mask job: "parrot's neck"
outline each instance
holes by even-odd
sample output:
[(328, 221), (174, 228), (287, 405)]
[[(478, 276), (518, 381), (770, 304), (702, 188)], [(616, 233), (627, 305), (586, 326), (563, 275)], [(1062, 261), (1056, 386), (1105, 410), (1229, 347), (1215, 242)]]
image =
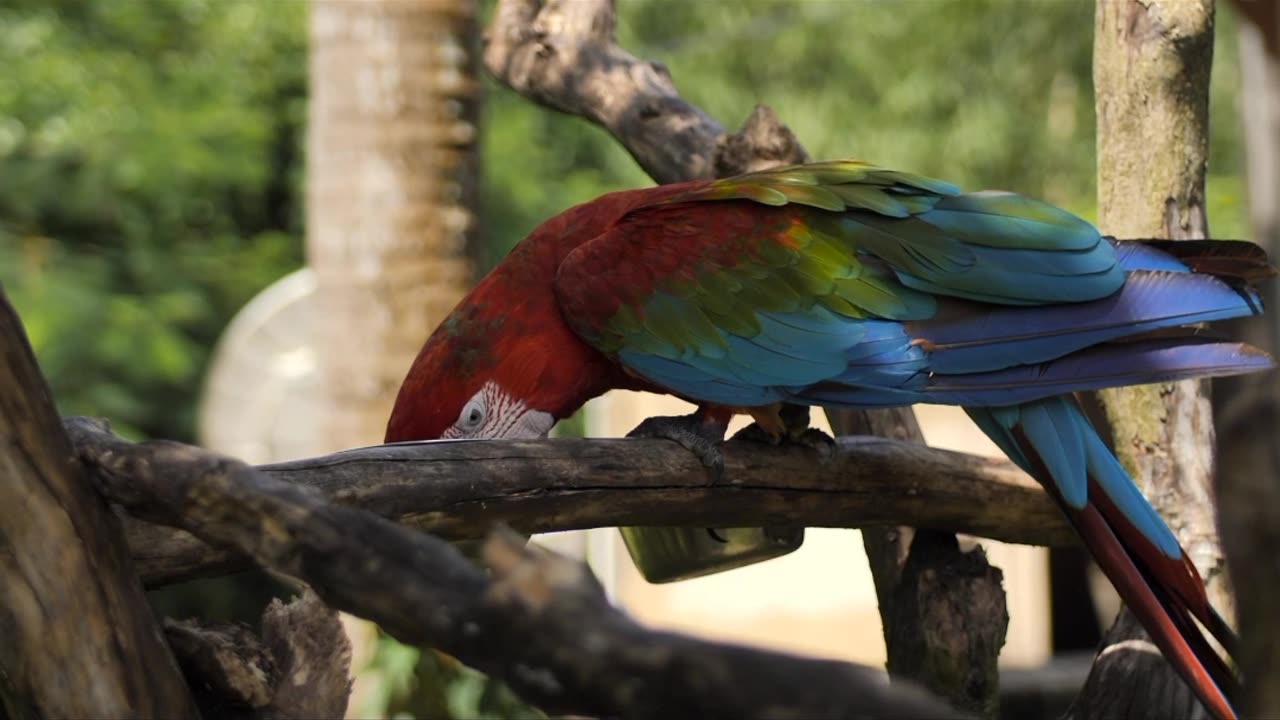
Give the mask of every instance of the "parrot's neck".
[(486, 310), (471, 320), (477, 341), (472, 343), (477, 361), (490, 365), (489, 374), (506, 392), (534, 409), (549, 413), (557, 419), (571, 415), (587, 401), (613, 388), (635, 388), (635, 381), (611, 359), (589, 345), (573, 332), (563, 316), (554, 294), (554, 273), (531, 273), (529, 268), (512, 269), (500, 268), (476, 287), (466, 304)]
[[(677, 185), (644, 190), (618, 192), (570, 209), (543, 224), (517, 245), (505, 259), (474, 288), (431, 339), (449, 343), (452, 362), (469, 364), (466, 369), (498, 384), (504, 391), (534, 409), (549, 413), (558, 419), (571, 415), (587, 401), (614, 388), (646, 389), (639, 380), (624, 372), (615, 361), (587, 344), (573, 332), (563, 315), (555, 293), (556, 272), (567, 255), (582, 244), (600, 235), (632, 208), (678, 191)], [(455, 376), (446, 370), (441, 377)]]
[(618, 364), (579, 338), (567, 324), (555, 295), (556, 274), (565, 257), (580, 245), (602, 234), (632, 208), (667, 197), (685, 186), (680, 185), (614, 193), (570, 209), (544, 223), (514, 247), (510, 254), (464, 298), (430, 337), (415, 360), (401, 388), (388, 430), (388, 440), (436, 438), (457, 419), (459, 410), (478, 389), (491, 382), (509, 398), (558, 419), (569, 416), (589, 400), (614, 388), (645, 390), (654, 389), (623, 371)]

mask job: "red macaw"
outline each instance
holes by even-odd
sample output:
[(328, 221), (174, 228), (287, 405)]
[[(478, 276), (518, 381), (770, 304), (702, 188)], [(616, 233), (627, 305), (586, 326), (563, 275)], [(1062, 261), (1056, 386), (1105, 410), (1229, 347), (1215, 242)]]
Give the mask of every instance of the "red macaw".
[(1103, 237), (1090, 223), (1048, 204), (1006, 192), (965, 193), (945, 182), (844, 160), (796, 166), (732, 177), (612, 193), (565, 211), (534, 230), (466, 297), (426, 342), (402, 384), (385, 440), (540, 437), (590, 399), (616, 387), (677, 395), (700, 406), (686, 421), (651, 425), (712, 461), (731, 415), (746, 412), (768, 433), (783, 434), (782, 404), (869, 408), (923, 403), (960, 404), (986, 433), (1056, 499), (1126, 603), (1215, 717), (1235, 717), (1226, 695), (1236, 679), (1196, 626), (1198, 620), (1229, 647), (1231, 632), (1209, 604), (1199, 575), (1178, 542), (1086, 420), (1070, 393), (1104, 387), (1265, 370), (1274, 365), (1268, 355), (1243, 344), (1206, 339), (1191, 324), (1259, 313), (1261, 304), (1250, 284), (1272, 272), (1259, 248), (1245, 242), (1137, 242)]

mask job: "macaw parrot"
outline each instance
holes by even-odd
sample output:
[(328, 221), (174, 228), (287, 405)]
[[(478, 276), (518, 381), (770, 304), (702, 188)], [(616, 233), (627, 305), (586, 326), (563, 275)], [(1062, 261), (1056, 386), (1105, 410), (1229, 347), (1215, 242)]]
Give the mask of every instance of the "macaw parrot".
[(1201, 578), (1176, 539), (1084, 417), (1070, 393), (1106, 387), (1260, 371), (1274, 366), (1270, 356), (1247, 345), (1205, 338), (1197, 324), (1262, 312), (1253, 283), (1273, 273), (1264, 253), (1251, 243), (1230, 241), (1123, 241), (1101, 235), (1090, 223), (1051, 205), (1009, 192), (963, 192), (950, 183), (852, 161), (837, 161), (778, 168), (721, 180), (688, 182), (608, 194), (570, 209), (540, 225), (468, 294), (424, 344), (400, 390), (386, 433), (387, 442), (444, 438), (533, 438), (546, 436), (555, 422), (612, 388), (672, 394), (699, 405), (696, 414), (672, 422), (665, 435), (707, 455), (706, 443), (719, 443), (732, 414), (747, 413), (769, 434), (786, 433), (779, 411), (789, 405), (865, 408), (934, 403), (962, 406), (982, 430), (1056, 500), (1121, 596), (1214, 717), (1235, 717), (1227, 698), (1237, 680), (1197, 626), (1197, 621), (1230, 648), (1233, 635), (1207, 599)]

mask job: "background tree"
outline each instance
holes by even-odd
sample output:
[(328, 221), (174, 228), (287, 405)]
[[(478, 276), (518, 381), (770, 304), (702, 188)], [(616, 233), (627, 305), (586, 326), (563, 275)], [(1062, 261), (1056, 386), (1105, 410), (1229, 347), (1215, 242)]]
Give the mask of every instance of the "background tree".
[(312, 2), (310, 14), (310, 78), (307, 191), (307, 260), (317, 279), (318, 323), (314, 326), (323, 391), (328, 397), (314, 453), (380, 442), (394, 397), (407, 367), (426, 336), (454, 306), (470, 285), (473, 267), (466, 254), (475, 230), (477, 72), (475, 6), (467, 0), (366, 0)]
[[(307, 158), (307, 265), (315, 279), (310, 346), (319, 367), (310, 389), (319, 393), (306, 455), (380, 443), (397, 389), (423, 340), (461, 298), (472, 282), (477, 221), (475, 209), (478, 178), (477, 113), (479, 102), (476, 7), (472, 0), (319, 0), (310, 4)], [(358, 657), (373, 659), (375, 671), (355, 685), (351, 713), (392, 712), (395, 685), (414, 677), (419, 665), (443, 677), (446, 661), (436, 653), (403, 648), (379, 636), (374, 624), (347, 619)], [(448, 705), (441, 682), (424, 678), (413, 713), (447, 718)]]

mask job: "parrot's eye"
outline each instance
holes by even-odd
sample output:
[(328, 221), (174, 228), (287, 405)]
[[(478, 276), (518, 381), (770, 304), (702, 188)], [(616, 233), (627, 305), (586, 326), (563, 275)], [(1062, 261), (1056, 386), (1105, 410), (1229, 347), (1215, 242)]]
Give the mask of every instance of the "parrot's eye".
[(445, 439), (516, 438), (533, 438), (546, 437), (556, 420), (550, 413), (530, 409), (525, 403), (512, 397), (493, 381), (489, 381), (464, 405), (455, 422), (441, 433), (440, 437)]
[(467, 403), (464, 407), (457, 422), (458, 427), (462, 430), (467, 431), (473, 431), (477, 429), (483, 424), (486, 414), (484, 404), (482, 399), (479, 395)]

